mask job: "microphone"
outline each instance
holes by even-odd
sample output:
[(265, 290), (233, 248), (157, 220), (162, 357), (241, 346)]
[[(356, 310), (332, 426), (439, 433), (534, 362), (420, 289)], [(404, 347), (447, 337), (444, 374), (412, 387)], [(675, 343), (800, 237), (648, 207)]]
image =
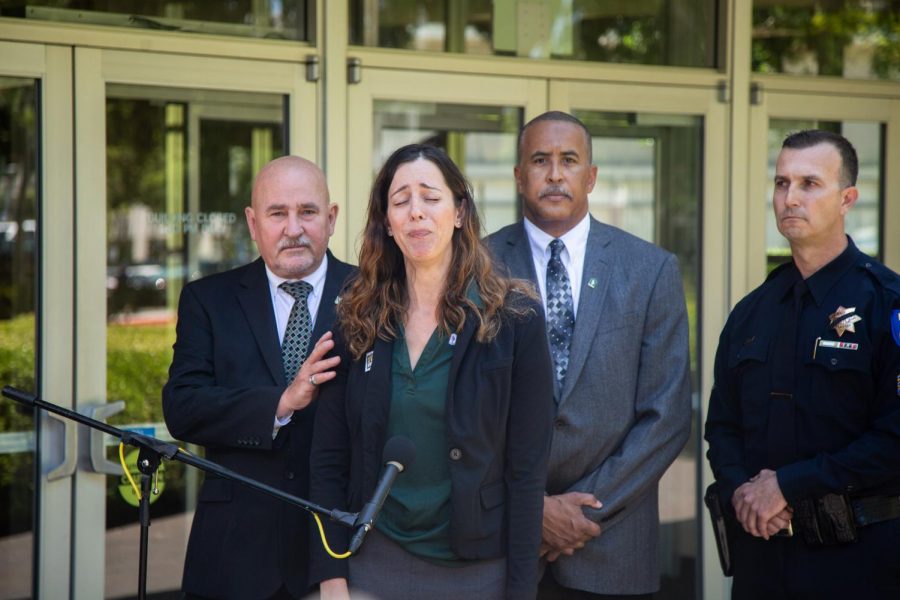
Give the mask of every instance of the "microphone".
[(385, 467), (371, 500), (365, 505), (358, 515), (354, 524), (355, 530), (348, 549), (351, 554), (356, 554), (382, 507), (398, 474), (413, 463), (415, 458), (415, 444), (405, 436), (394, 436), (385, 445), (383, 454)]

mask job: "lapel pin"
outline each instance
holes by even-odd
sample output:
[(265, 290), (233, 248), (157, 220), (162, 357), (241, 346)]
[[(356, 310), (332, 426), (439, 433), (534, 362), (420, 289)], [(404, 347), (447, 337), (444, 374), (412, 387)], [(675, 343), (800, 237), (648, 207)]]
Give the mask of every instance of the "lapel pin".
[(597, 284), (597, 279), (595, 278), (590, 278), (588, 282), (588, 286), (593, 289), (596, 288)]
[(449, 345), (451, 346), (455, 346), (457, 339), (457, 335), (456, 333), (452, 333), (449, 338)]
[(334, 302), (335, 305), (339, 304), (341, 300), (341, 298), (340, 296), (336, 296)]
[(364, 371), (367, 372), (371, 371), (373, 363), (374, 355), (374, 351), (368, 351), (365, 356), (365, 360)]

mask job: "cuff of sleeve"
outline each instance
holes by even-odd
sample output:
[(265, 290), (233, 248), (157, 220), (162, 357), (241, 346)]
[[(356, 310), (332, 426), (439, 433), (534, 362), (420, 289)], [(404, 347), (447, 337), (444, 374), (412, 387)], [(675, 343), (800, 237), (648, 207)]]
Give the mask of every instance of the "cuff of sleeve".
[(272, 440), (276, 437), (280, 428), (286, 426), (291, 420), (293, 413), (292, 412), (283, 418), (275, 417), (272, 436)]
[(790, 464), (776, 470), (776, 475), (781, 492), (788, 504), (792, 505), (802, 498), (817, 495), (820, 491), (814, 460), (808, 460)]

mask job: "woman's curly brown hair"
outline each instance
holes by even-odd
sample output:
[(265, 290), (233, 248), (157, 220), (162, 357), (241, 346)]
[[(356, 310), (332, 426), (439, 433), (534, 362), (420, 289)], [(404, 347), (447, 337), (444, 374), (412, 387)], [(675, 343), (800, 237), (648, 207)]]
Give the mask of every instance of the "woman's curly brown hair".
[[(404, 322), (408, 299), (406, 271), (403, 255), (395, 242), (387, 233), (387, 203), (389, 189), (397, 170), (404, 164), (420, 159), (428, 160), (438, 167), (453, 195), (461, 216), (461, 227), (454, 230), (452, 237), (452, 257), (444, 292), (439, 308), (438, 325), (446, 335), (462, 330), (467, 311), (478, 320), (476, 339), (480, 342), (490, 341), (498, 333), (504, 316), (524, 316), (534, 309), (527, 302), (511, 301), (510, 294), (537, 299), (533, 286), (528, 282), (505, 277), (494, 270), (490, 253), (481, 240), (481, 226), (470, 185), (455, 163), (438, 147), (420, 144), (411, 144), (398, 149), (386, 161), (373, 184), (359, 258), (359, 274), (344, 293), (337, 308), (341, 328), (352, 357), (357, 360), (372, 347), (377, 336), (388, 341), (397, 336), (397, 325)], [(467, 292), (471, 283), (476, 285), (481, 301), (480, 307), (468, 297)]]

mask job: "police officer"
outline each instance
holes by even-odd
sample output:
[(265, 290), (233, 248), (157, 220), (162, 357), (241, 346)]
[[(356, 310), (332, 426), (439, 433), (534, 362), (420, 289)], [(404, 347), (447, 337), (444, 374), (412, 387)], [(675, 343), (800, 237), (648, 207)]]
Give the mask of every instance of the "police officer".
[(730, 545), (734, 564), (733, 598), (900, 598), (900, 345), (900, 276), (861, 252), (845, 233), (845, 216), (857, 200), (858, 160), (853, 146), (839, 134), (810, 129), (793, 134), (784, 141), (776, 166), (773, 203), (779, 232), (790, 242), (793, 261), (774, 270), (762, 285), (736, 305), (722, 332), (715, 362), (715, 377), (706, 426), (709, 458), (721, 498), (735, 524)]

